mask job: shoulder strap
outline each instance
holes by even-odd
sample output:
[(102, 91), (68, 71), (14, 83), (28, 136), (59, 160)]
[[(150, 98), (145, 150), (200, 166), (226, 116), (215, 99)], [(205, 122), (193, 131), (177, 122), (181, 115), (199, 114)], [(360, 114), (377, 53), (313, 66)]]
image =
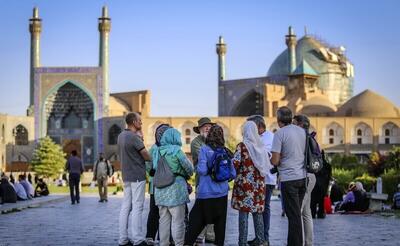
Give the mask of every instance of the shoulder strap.
[(306, 138), (304, 139), (306, 139), (304, 155), (305, 155), (304, 164), (305, 169), (307, 166), (308, 158), (309, 150), (308, 152), (309, 146), (309, 135), (306, 129), (304, 130), (305, 132)]

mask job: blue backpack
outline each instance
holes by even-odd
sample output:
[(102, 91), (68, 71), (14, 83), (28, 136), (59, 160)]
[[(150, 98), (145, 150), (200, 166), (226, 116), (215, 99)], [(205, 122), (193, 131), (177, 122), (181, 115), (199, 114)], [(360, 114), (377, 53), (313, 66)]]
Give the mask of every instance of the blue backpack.
[(215, 149), (213, 149), (214, 153), (212, 157), (210, 162), (211, 166), (210, 165), (208, 166), (209, 174), (211, 177), (213, 181), (218, 182), (230, 181), (232, 179), (231, 174), (231, 158), (228, 152), (225, 148), (221, 148), (219, 147)]

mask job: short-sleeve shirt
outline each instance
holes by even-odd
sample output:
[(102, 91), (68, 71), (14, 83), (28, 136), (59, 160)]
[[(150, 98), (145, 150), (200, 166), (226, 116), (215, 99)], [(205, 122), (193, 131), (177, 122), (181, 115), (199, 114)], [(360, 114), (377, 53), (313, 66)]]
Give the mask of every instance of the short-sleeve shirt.
[(282, 182), (302, 179), (306, 177), (306, 171), (304, 165), (304, 158), (306, 137), (304, 129), (294, 125), (290, 124), (279, 129), (274, 135), (272, 147), (271, 152), (280, 153), (280, 163), (278, 167), (279, 174)]
[(121, 162), (122, 178), (124, 182), (132, 182), (143, 181), (146, 179), (146, 175), (145, 160), (139, 152), (145, 148), (144, 144), (140, 136), (133, 132), (127, 129), (122, 131), (118, 137), (118, 145), (120, 161)]

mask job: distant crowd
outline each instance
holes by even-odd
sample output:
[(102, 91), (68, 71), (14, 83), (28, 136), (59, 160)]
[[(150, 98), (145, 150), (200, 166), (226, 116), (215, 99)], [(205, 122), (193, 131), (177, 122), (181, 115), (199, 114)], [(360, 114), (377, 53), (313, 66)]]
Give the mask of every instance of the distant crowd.
[(15, 179), (12, 173), (8, 176), (4, 173), (2, 173), (0, 179), (0, 204), (7, 203), (15, 203), (18, 201), (23, 201), (32, 199), (36, 197), (47, 196), (49, 195), (49, 190), (44, 180), (35, 176), (35, 183), (37, 187), (33, 188), (32, 178), (31, 174), (26, 175), (26, 174), (18, 174), (18, 180)]

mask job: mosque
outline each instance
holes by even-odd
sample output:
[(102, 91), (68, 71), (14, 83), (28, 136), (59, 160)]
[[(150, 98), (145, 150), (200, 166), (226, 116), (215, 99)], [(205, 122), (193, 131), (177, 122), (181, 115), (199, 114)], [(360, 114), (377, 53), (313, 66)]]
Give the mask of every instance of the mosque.
[[(265, 76), (232, 80), (226, 80), (225, 58), (227, 51), (227, 45), (221, 36), (216, 45), (218, 64), (218, 116), (210, 118), (223, 127), (226, 139), (233, 144), (241, 141), (241, 131), (247, 115), (259, 114), (264, 116), (269, 130), (276, 131), (278, 127), (275, 116), (276, 109), (281, 106), (288, 106), (296, 113), (301, 113), (310, 116), (312, 130), (317, 131), (317, 140), (327, 153), (355, 154), (363, 158), (373, 151), (386, 152), (395, 145), (400, 146), (400, 111), (398, 107), (382, 96), (367, 89), (353, 97), (354, 67), (346, 56), (344, 47), (334, 47), (307, 33), (298, 40), (291, 26), (285, 39), (287, 47), (273, 62)], [(98, 20), (99, 41), (99, 65), (91, 67), (47, 67), (40, 64), (40, 38), (42, 30), (42, 20), (39, 15), (38, 8), (34, 8), (32, 17), (29, 21), (29, 29), (31, 36), (30, 63), (30, 101), (27, 111), (27, 116), (13, 116), (6, 114), (0, 114), (1, 133), (0, 138), (0, 169), (8, 171), (23, 171), (29, 169), (36, 140), (48, 135), (68, 153), (73, 149), (77, 150), (87, 168), (91, 168), (98, 153), (102, 152), (118, 167), (118, 160), (116, 140), (118, 135), (125, 126), (124, 116), (127, 112), (136, 111), (142, 115), (145, 144), (149, 147), (154, 141), (154, 129), (162, 123), (168, 123), (181, 131), (183, 147), (186, 152), (190, 152), (190, 142), (197, 135), (192, 131), (198, 119), (194, 117), (154, 117), (150, 116), (151, 97), (149, 91), (139, 91), (115, 93), (109, 93), (109, 37), (111, 30), (111, 21), (107, 7), (103, 7), (101, 16)]]

